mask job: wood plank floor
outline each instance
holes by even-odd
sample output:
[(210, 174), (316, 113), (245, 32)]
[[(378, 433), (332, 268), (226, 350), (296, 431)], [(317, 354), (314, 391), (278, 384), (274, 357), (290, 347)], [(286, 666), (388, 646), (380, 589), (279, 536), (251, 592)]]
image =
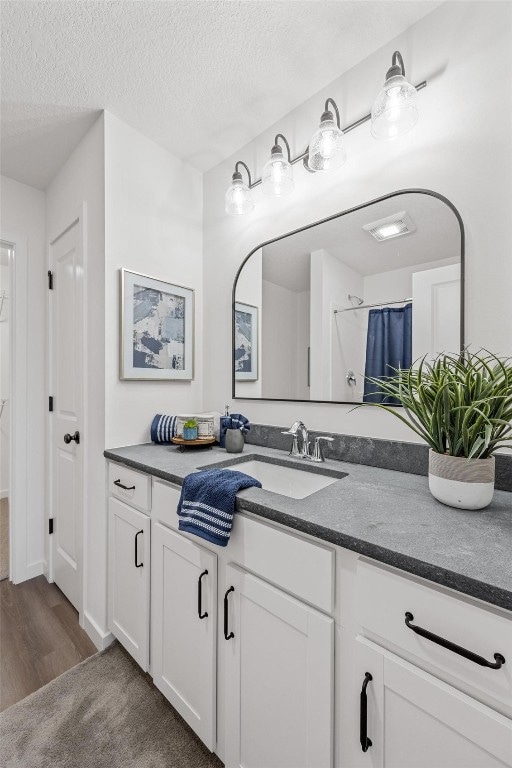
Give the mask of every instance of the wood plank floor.
[(43, 575), (14, 586), (9, 580), (0, 581), (0, 712), (7, 708), (96, 652), (96, 648), (78, 622), (78, 613), (55, 584), (49, 584)]

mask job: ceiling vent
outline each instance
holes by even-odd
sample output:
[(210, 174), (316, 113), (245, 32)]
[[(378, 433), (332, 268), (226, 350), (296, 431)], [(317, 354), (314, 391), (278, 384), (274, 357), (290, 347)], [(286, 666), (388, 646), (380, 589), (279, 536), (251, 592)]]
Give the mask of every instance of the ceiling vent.
[(363, 229), (379, 242), (404, 235), (412, 233), (416, 231), (416, 227), (410, 217), (406, 212), (403, 211), (368, 224), (364, 225)]

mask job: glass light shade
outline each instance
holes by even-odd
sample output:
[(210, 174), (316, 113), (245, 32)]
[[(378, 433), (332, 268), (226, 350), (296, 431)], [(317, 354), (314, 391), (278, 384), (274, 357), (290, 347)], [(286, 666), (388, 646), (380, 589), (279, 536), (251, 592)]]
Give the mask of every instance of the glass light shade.
[(404, 76), (400, 74), (389, 77), (374, 102), (371, 112), (371, 133), (377, 139), (394, 139), (404, 134), (413, 128), (418, 120), (417, 99), (417, 91), (411, 84), (407, 82)]
[(341, 167), (346, 162), (346, 153), (344, 143), (343, 133), (332, 117), (332, 113), (326, 113), (330, 116), (326, 119), (322, 119), (318, 129), (313, 136), (309, 146), (308, 165), (311, 170), (318, 171), (330, 171)]
[(283, 155), (282, 150), (276, 151), (274, 147), (271, 154), (271, 157), (264, 167), (262, 174), (262, 191), (266, 196), (281, 197), (286, 196), (292, 192), (294, 188), (293, 170), (291, 165)]
[(234, 178), (226, 192), (225, 199), (225, 211), (230, 215), (243, 215), (251, 212), (254, 208), (254, 203), (250, 189), (241, 178)]

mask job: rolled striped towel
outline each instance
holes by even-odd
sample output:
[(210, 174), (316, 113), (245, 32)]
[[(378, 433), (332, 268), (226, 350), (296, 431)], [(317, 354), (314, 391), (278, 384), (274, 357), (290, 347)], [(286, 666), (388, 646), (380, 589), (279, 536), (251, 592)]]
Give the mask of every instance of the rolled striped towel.
[(177, 421), (177, 417), (175, 416), (156, 414), (152, 422), (150, 430), (151, 437), (151, 441), (158, 444), (171, 444), (172, 438), (176, 435)]
[(236, 501), (236, 494), (242, 489), (252, 487), (261, 487), (261, 483), (254, 478), (241, 472), (224, 469), (210, 469), (189, 474), (184, 479), (180, 499), (177, 510), (179, 518), (179, 530), (188, 532), (220, 546), (227, 546), (232, 527)]

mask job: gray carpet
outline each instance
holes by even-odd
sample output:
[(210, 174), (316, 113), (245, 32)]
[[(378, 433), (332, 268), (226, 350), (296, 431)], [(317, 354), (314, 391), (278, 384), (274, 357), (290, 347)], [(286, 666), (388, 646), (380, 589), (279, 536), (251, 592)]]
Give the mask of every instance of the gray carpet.
[(105, 651), (91, 657), (0, 714), (0, 768), (222, 768), (222, 763), (207, 750), (181, 718), (120, 646), (116, 644)]

